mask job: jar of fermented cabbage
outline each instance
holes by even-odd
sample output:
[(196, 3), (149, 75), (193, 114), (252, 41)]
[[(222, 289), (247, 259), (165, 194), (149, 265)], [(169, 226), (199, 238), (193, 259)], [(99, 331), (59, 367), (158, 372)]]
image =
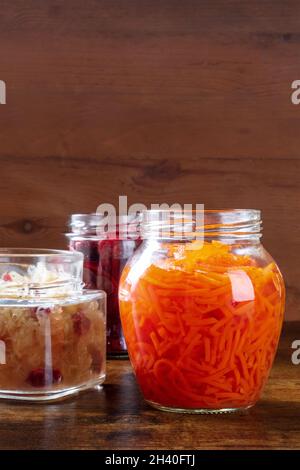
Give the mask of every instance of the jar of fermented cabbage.
[(82, 281), (83, 257), (81, 253), (65, 251), (36, 249), (0, 248), (0, 398), (39, 401), (57, 400), (100, 385), (105, 380), (106, 338), (106, 296), (104, 292), (84, 290)]

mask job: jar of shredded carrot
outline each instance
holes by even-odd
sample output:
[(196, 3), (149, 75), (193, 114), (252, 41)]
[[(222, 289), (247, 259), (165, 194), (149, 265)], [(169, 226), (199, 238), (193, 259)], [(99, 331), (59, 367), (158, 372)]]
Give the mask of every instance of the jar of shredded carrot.
[(219, 211), (146, 211), (143, 216), (142, 229), (143, 242), (125, 268), (121, 278), (119, 294), (121, 319), (130, 358), (139, 385), (146, 401), (154, 407), (168, 411), (204, 413), (217, 413), (246, 409), (254, 405), (260, 397), (273, 363), (282, 326), (285, 294), (283, 279), (277, 265), (261, 244), (261, 223), (260, 210), (223, 210)]

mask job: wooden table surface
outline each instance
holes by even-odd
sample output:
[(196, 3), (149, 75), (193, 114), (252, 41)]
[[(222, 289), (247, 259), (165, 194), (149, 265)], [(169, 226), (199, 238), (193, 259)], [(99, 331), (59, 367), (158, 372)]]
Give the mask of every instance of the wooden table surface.
[(291, 344), (294, 339), (300, 339), (300, 323), (293, 322), (285, 325), (274, 367), (261, 401), (251, 410), (244, 415), (230, 414), (216, 416), (192, 415), (183, 415), (156, 411), (145, 404), (136, 385), (130, 365), (128, 361), (108, 361), (108, 378), (102, 390), (89, 392), (63, 402), (47, 405), (21, 404), (5, 401), (0, 402), (0, 449), (184, 449), (289, 448), (300, 448), (300, 367), (291, 363)]

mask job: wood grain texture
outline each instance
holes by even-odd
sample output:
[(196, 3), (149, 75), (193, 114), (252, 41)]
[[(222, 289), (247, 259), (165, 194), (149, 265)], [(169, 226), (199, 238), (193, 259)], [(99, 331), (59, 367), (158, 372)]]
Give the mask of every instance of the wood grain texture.
[(138, 391), (129, 361), (110, 361), (108, 365), (108, 378), (102, 391), (91, 391), (67, 401), (51, 405), (15, 404), (1, 401), (0, 406), (0, 449), (195, 449), (300, 449), (300, 410), (299, 367), (291, 364), (291, 344), (294, 339), (300, 339), (300, 323), (291, 322), (286, 324), (273, 370), (261, 401), (246, 414), (231, 414), (215, 416), (198, 416), (167, 413), (155, 410), (146, 405)]
[(196, 0), (117, 0), (15, 1), (3, 0), (1, 4), (0, 27), (0, 78), (7, 82), (7, 104), (0, 107), (0, 244), (11, 246), (63, 247), (66, 220), (71, 212), (93, 212), (101, 202), (117, 203), (118, 194), (127, 194), (129, 202), (205, 203), (207, 208), (234, 207), (255, 207), (263, 210), (266, 246), (281, 266), (287, 281), (289, 318), (298, 318), (300, 263), (295, 260), (300, 249), (298, 216), (300, 207), (299, 144), (300, 108), (291, 104), (291, 82), (299, 78), (300, 4), (297, 0), (252, 0), (208, 0), (200, 2)]

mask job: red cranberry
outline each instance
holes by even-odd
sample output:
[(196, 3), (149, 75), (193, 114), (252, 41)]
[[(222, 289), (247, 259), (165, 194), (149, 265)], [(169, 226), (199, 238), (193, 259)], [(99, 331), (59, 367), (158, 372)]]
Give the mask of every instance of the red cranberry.
[(9, 273), (5, 273), (3, 276), (3, 280), (6, 281), (12, 281), (12, 278), (10, 274)]
[[(48, 383), (46, 384), (46, 376), (45, 369), (43, 368), (38, 368), (31, 371), (27, 378), (27, 382), (31, 384), (34, 387), (42, 387), (46, 385), (51, 385)], [(52, 380), (51, 384), (58, 384), (62, 381), (62, 377), (61, 372), (57, 369), (52, 369)]]
[(87, 318), (85, 314), (82, 312), (78, 312), (72, 315), (73, 325), (74, 332), (79, 336), (83, 335), (89, 331), (91, 322), (89, 318)]

